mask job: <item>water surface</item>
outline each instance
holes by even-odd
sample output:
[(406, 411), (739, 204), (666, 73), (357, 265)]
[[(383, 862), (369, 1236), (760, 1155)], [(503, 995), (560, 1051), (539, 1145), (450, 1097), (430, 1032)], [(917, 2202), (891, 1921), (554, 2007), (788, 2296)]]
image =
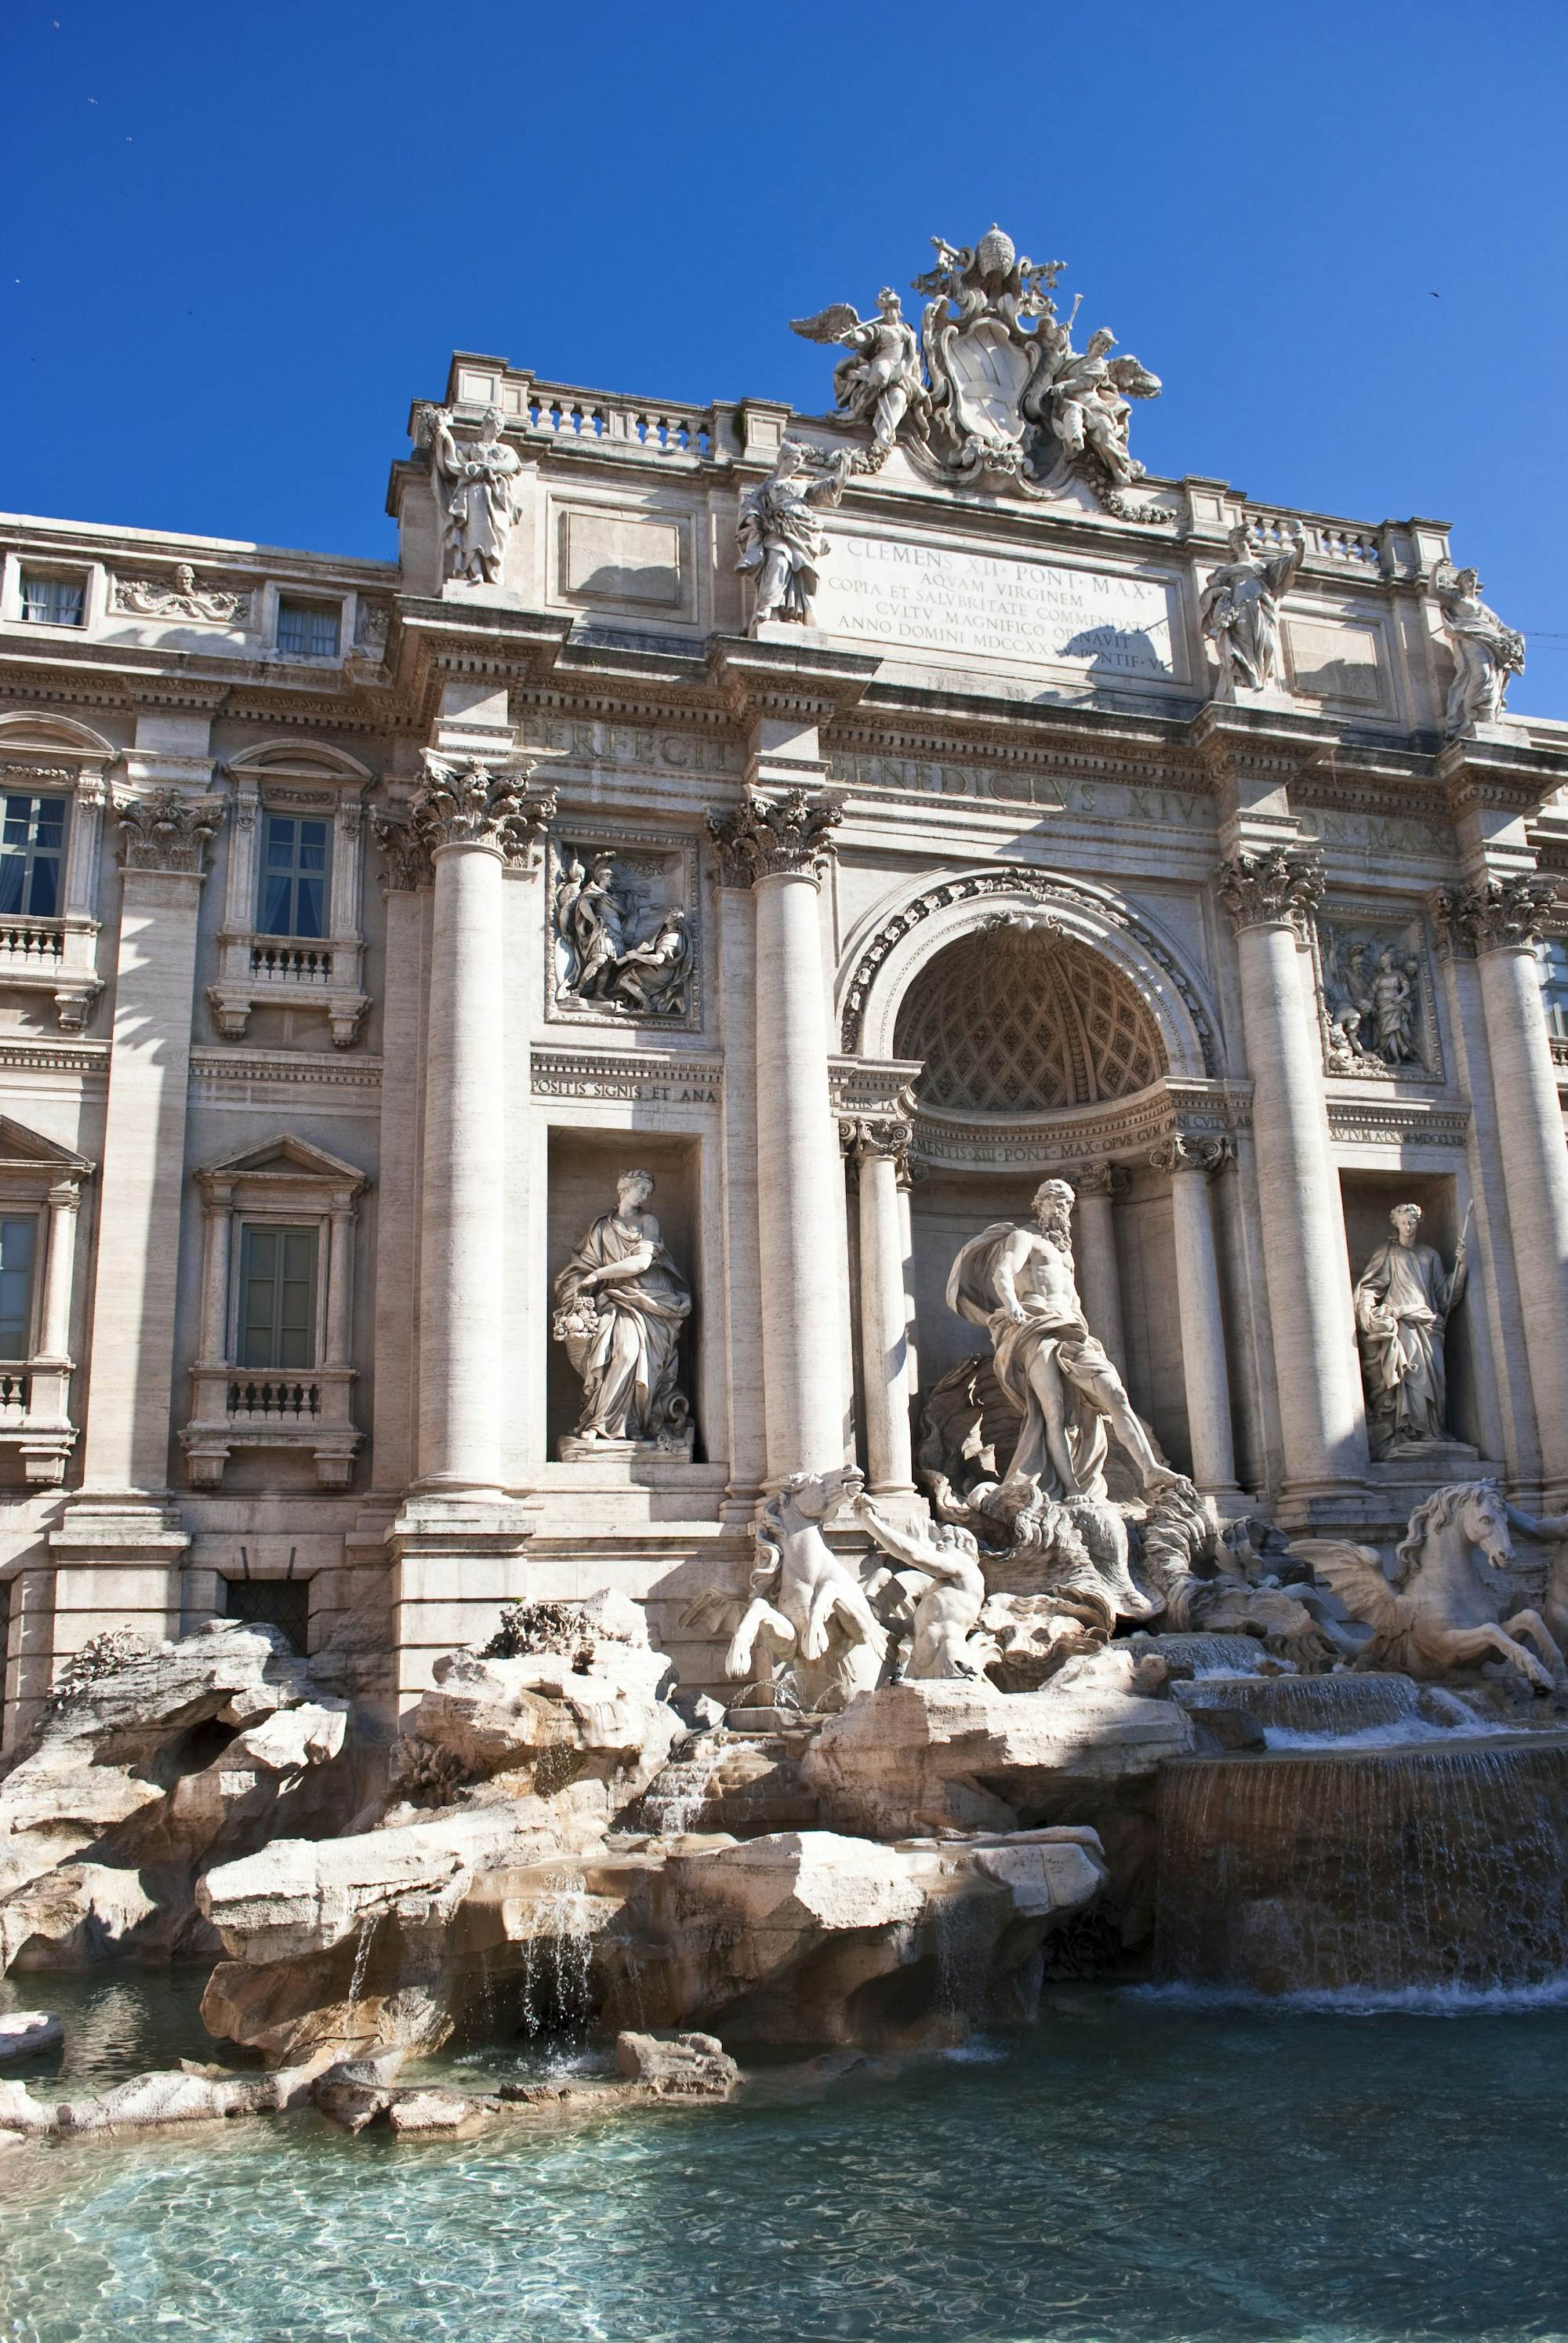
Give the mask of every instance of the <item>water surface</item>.
[(1033, 2036), (907, 2067), (895, 2082), (848, 2084), (816, 2100), (639, 2113), (549, 2141), (508, 2130), (469, 2144), (350, 2140), (310, 2117), (156, 2137), (138, 2146), (65, 2147), (10, 2157), (0, 2332), (11, 2343), (91, 2343), (153, 2333), (236, 2343), (1543, 2343), (1568, 2337), (1568, 2012), (1546, 1991), (1506, 2000), (1434, 1996), (1398, 2011), (1219, 2005), (1187, 1994), (1060, 1992)]

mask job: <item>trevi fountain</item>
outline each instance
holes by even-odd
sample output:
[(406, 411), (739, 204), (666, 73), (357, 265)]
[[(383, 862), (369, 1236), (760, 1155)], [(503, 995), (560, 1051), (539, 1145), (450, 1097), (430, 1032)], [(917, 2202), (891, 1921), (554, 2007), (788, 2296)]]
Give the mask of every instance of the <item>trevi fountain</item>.
[(1568, 725), (1508, 714), (1525, 648), (1432, 520), (1352, 522), (1148, 474), (1131, 448), (1160, 379), (994, 226), (876, 301), (793, 321), (834, 359), (819, 416), (755, 397), (699, 408), (587, 391), (464, 352), (391, 469), (396, 564), (5, 518), (0, 1226), (0, 2134), (6, 2337), (723, 2338), (1507, 2338), (1568, 2333), (1568, 2150), (1556, 2068), (1568, 2046)]

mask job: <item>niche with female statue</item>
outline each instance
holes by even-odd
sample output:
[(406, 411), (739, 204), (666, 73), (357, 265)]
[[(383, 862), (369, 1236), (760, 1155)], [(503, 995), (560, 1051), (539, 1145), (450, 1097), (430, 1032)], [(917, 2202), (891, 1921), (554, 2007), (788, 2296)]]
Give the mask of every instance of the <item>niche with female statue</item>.
[(1456, 1443), (1477, 1452), (1486, 1448), (1478, 1386), (1486, 1302), (1478, 1275), (1473, 1226), (1465, 1231), (1452, 1178), (1430, 1172), (1342, 1171), (1341, 1186), (1371, 1453), (1374, 1463), (1415, 1462), (1439, 1446)]
[(703, 1453), (696, 1413), (698, 1212), (698, 1141), (641, 1131), (555, 1131), (550, 1135), (548, 1231), (548, 1322), (546, 1398), (548, 1453), (565, 1463), (591, 1463), (595, 1458), (647, 1455), (681, 1463)]

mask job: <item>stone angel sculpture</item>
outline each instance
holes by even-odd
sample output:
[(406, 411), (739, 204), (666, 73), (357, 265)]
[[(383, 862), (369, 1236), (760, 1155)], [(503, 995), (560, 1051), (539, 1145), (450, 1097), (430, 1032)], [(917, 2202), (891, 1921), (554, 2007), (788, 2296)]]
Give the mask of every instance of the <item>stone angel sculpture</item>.
[(826, 535), (815, 506), (839, 504), (854, 460), (854, 451), (847, 447), (826, 455), (788, 437), (782, 441), (771, 474), (742, 499), (737, 532), (737, 571), (758, 574), (751, 633), (774, 618), (809, 625)]
[(849, 353), (834, 367), (834, 385), (837, 407), (870, 427), (879, 462), (890, 448), (906, 415), (912, 414), (918, 427), (929, 406), (916, 332), (902, 317), (900, 299), (891, 287), (883, 287), (879, 297), (878, 315), (863, 321), (849, 303), (835, 303), (811, 317), (791, 321), (791, 331), (818, 344), (845, 344)]
[(1481, 581), (1473, 567), (1457, 570), (1446, 563), (1438, 569), (1433, 581), (1443, 628), (1456, 667), (1445, 706), (1444, 736), (1452, 739), (1497, 720), (1503, 713), (1507, 686), (1511, 677), (1524, 671), (1525, 642), (1523, 634), (1506, 626), (1481, 598)]
[(1233, 702), (1240, 689), (1264, 689), (1274, 686), (1281, 678), (1280, 603), (1294, 581), (1306, 548), (1304, 534), (1299, 528), (1287, 538), (1281, 552), (1267, 555), (1255, 545), (1243, 521), (1229, 530), (1230, 559), (1214, 569), (1205, 588), (1200, 612), (1202, 631), (1213, 646), (1219, 669), (1214, 698)]
[(1146, 468), (1129, 454), (1131, 400), (1156, 397), (1162, 387), (1161, 380), (1129, 353), (1112, 360), (1106, 354), (1116, 346), (1114, 335), (1102, 327), (1092, 334), (1082, 354), (1072, 352), (1069, 343), (1046, 393), (1051, 428), (1067, 458), (1076, 460), (1088, 457), (1098, 461), (1116, 486), (1126, 486), (1144, 477)]

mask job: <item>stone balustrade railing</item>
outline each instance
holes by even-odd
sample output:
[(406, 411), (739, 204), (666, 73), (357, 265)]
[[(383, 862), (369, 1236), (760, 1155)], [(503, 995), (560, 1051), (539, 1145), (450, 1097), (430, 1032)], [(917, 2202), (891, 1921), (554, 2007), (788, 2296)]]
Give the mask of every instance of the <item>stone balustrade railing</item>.
[(319, 1415), (321, 1404), (320, 1385), (310, 1382), (282, 1380), (248, 1380), (231, 1382), (228, 1393), (228, 1414), (238, 1423), (258, 1421), (293, 1420), (300, 1421)]
[(323, 947), (283, 943), (257, 942), (251, 947), (250, 964), (252, 976), (267, 981), (325, 986), (332, 981), (334, 962), (332, 951)]
[(699, 460), (714, 452), (713, 409), (649, 402), (582, 391), (567, 386), (535, 383), (529, 387), (524, 407), (528, 429), (558, 442), (591, 441), (648, 456)]
[(40, 919), (7, 918), (0, 920), (0, 967), (40, 967), (60, 963), (64, 955), (64, 930), (58, 923)]

